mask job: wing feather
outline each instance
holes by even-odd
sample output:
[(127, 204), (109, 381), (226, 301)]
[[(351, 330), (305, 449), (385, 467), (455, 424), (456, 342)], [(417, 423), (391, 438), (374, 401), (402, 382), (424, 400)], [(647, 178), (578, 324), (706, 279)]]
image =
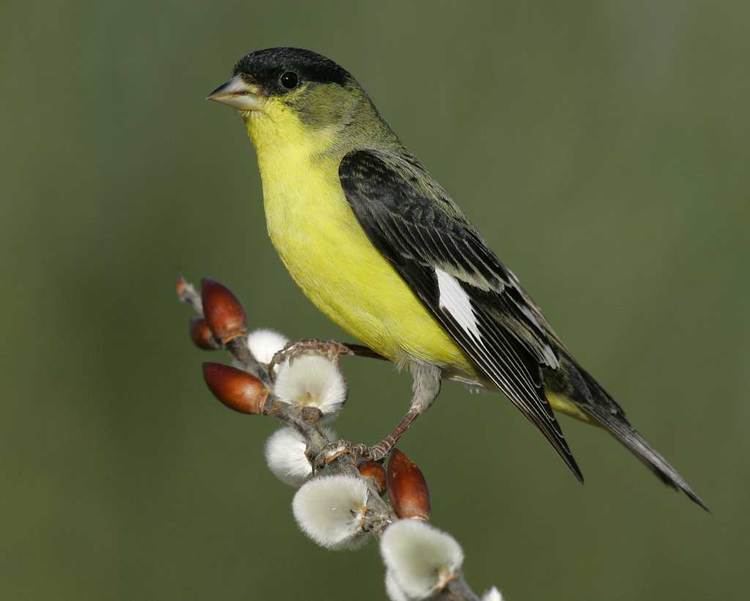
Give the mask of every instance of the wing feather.
[(521, 412), (538, 427), (578, 478), (583, 478), (545, 395), (541, 371), (542, 366), (558, 368), (558, 357), (553, 342), (558, 342), (537, 308), (520, 287), (518, 281), (485, 244), (448, 196), (412, 157), (377, 150), (361, 150), (346, 154), (339, 167), (340, 181), (346, 197), (365, 233), (484, 376), (506, 394)]

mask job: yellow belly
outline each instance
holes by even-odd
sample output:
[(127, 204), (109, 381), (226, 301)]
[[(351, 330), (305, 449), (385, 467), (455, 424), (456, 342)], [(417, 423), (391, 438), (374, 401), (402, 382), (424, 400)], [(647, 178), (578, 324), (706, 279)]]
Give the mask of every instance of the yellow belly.
[(397, 363), (409, 356), (446, 366), (452, 366), (471, 373), (471, 369), (462, 352), (437, 323), (391, 266), (370, 243), (345, 199), (335, 169), (308, 169), (304, 170), (304, 182), (287, 181), (281, 185), (264, 182), (264, 200), (269, 234), (274, 245), (293, 279), (316, 306), (332, 320), (372, 349)]

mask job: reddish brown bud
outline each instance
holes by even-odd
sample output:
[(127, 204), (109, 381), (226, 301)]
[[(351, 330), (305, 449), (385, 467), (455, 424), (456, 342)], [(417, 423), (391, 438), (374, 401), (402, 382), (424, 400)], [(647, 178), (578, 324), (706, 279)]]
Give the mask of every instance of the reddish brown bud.
[(386, 488), (386, 474), (382, 464), (374, 461), (367, 460), (362, 462), (357, 466), (360, 473), (364, 478), (371, 479), (375, 484), (378, 490), (378, 492), (382, 494)]
[(389, 458), (386, 476), (387, 487), (390, 500), (396, 514), (400, 518), (412, 518), (424, 520), (428, 520), (431, 508), (428, 488), (424, 477), (418, 466), (414, 463), (401, 451), (394, 449)]
[(208, 387), (218, 400), (228, 407), (239, 412), (249, 414), (262, 414), (269, 392), (261, 381), (247, 372), (223, 364), (203, 362), (203, 371), (204, 379)]
[(247, 331), (245, 311), (239, 301), (229, 289), (213, 280), (204, 277), (202, 281), (201, 294), (204, 313), (207, 324), (217, 339), (224, 344), (235, 338), (245, 335)]
[(190, 336), (194, 344), (199, 348), (206, 350), (215, 350), (221, 347), (220, 345), (213, 335), (204, 318), (198, 317), (193, 317), (190, 322), (190, 326), (189, 330)]

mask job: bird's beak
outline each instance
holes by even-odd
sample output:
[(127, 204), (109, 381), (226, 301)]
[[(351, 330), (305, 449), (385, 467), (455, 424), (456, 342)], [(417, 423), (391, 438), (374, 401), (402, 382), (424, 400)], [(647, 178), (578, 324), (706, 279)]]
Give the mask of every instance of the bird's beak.
[(214, 90), (207, 96), (207, 100), (210, 100), (225, 104), (240, 111), (255, 111), (261, 109), (264, 101), (263, 95), (259, 86), (244, 80), (240, 75), (236, 75), (231, 79)]

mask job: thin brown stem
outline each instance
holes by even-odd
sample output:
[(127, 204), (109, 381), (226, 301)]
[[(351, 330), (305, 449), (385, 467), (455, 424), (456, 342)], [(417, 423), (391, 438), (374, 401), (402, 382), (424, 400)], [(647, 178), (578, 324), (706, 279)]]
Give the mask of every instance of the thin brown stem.
[[(301, 352), (311, 352), (334, 358), (344, 355), (383, 359), (379, 354), (363, 345), (330, 341), (305, 340), (293, 343), (277, 355), (268, 367), (257, 361), (248, 348), (245, 336), (239, 336), (229, 341), (224, 347), (244, 369), (262, 381), (269, 391), (263, 410), (264, 414), (275, 418), (300, 433), (306, 441), (306, 453), (312, 465), (316, 465), (317, 459), (335, 442), (330, 440), (321, 427), (321, 413), (317, 408), (293, 405), (280, 400), (272, 392), (272, 384), (275, 365)], [(415, 389), (415, 398), (410, 409), (390, 434), (382, 441), (370, 449), (364, 444), (347, 444), (346, 451), (332, 455), (330, 460), (321, 463), (312, 478), (337, 474), (344, 474), (361, 477), (357, 464), (362, 457), (375, 455), (378, 460), (386, 458), (403, 435), (429, 403), (417, 403), (419, 389)], [(372, 478), (364, 478), (369, 490), (365, 528), (370, 533), (379, 538), (390, 524), (398, 519), (388, 497), (383, 495)], [(460, 572), (431, 597), (443, 601), (479, 601), (479, 597), (473, 593)], [(179, 300), (191, 306), (196, 314), (203, 317), (203, 308), (200, 294), (191, 283), (180, 277), (177, 284), (177, 292)]]

